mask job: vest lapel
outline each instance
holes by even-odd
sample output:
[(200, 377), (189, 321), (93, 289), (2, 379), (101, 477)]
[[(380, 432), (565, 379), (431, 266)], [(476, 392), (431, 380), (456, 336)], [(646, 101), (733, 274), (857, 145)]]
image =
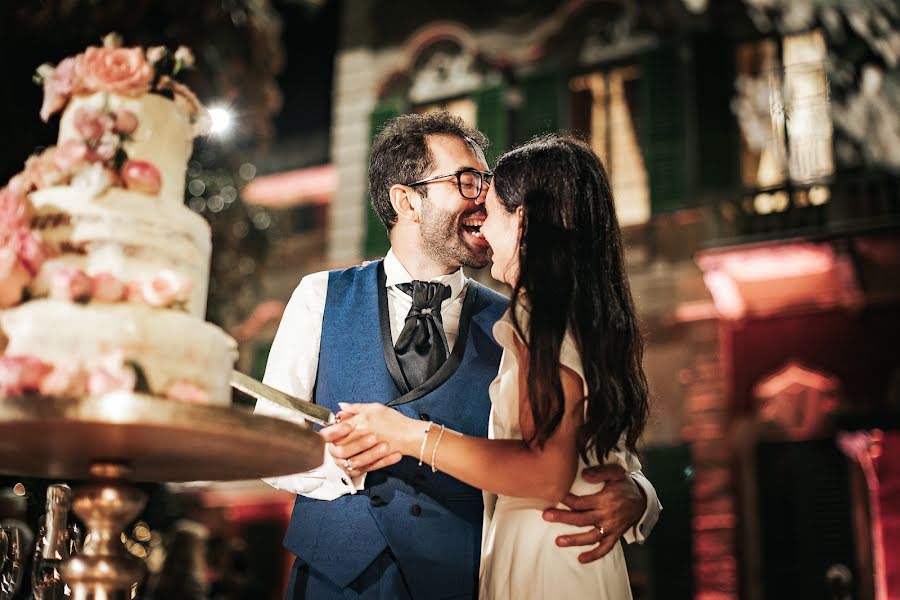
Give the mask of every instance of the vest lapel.
[(387, 303), (386, 276), (384, 272), (383, 265), (379, 265), (378, 278), (379, 310), (382, 344), (385, 360), (392, 378), (401, 392), (401, 396), (388, 402), (387, 406), (396, 406), (417, 400), (433, 391), (448, 380), (456, 371), (461, 363), (466, 349), (469, 328), (478, 295), (478, 284), (470, 281), (465, 292), (457, 337), (453, 350), (447, 360), (430, 378), (417, 388), (409, 389), (401, 370), (393, 347)]

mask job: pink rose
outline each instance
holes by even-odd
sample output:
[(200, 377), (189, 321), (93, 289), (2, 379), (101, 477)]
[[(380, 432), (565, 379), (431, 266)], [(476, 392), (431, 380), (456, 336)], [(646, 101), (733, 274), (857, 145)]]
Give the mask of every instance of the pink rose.
[(98, 143), (106, 132), (112, 131), (115, 122), (113, 116), (100, 110), (85, 106), (81, 106), (75, 113), (73, 123), (75, 130), (86, 142), (94, 144)]
[(93, 292), (93, 284), (91, 279), (80, 268), (74, 267), (62, 267), (55, 270), (51, 275), (50, 290), (49, 296), (54, 299), (76, 302), (89, 300)]
[(7, 184), (7, 188), (15, 194), (18, 195), (24, 196), (31, 192), (32, 188), (29, 181), (24, 172), (20, 172), (12, 177)]
[(39, 388), (42, 395), (54, 397), (75, 397), (84, 395), (87, 388), (87, 374), (79, 362), (75, 359), (69, 359), (53, 366), (51, 370), (43, 379)]
[(194, 383), (184, 380), (179, 380), (168, 387), (164, 395), (169, 398), (180, 401), (198, 404), (209, 404), (211, 400), (209, 394), (205, 389)]
[(188, 301), (192, 285), (190, 280), (171, 270), (164, 270), (145, 282), (142, 288), (142, 292), (145, 302), (154, 307), (167, 307), (177, 302)]
[(86, 88), (93, 91), (106, 91), (136, 97), (149, 91), (154, 75), (154, 69), (146, 60), (143, 52), (140, 48), (90, 47), (85, 52), (78, 64), (77, 72)]
[(0, 188), (0, 231), (9, 231), (30, 226), (32, 215), (32, 208), (30, 203), (25, 195), (17, 192), (11, 187)]
[(19, 259), (32, 276), (36, 276), (42, 266), (46, 260), (55, 254), (55, 249), (49, 243), (45, 242), (37, 231), (21, 229), (14, 233), (10, 240), (13, 248)]
[(121, 169), (120, 174), (127, 189), (149, 194), (158, 194), (161, 187), (161, 176), (159, 170), (152, 164), (146, 161), (134, 160), (127, 160)]
[(107, 393), (121, 391), (133, 391), (136, 384), (136, 375), (135, 370), (124, 362), (124, 357), (120, 351), (106, 356), (102, 360), (101, 365), (90, 372), (87, 379), (87, 390), (92, 395), (101, 395)]
[(114, 131), (124, 135), (130, 135), (135, 131), (138, 125), (138, 119), (135, 113), (129, 110), (123, 109), (118, 109), (114, 115)]
[(97, 301), (106, 302), (119, 302), (124, 298), (126, 291), (126, 287), (118, 278), (107, 272), (103, 272), (92, 276), (93, 284), (93, 299)]
[(88, 148), (84, 142), (77, 140), (68, 140), (58, 147), (53, 156), (56, 166), (66, 173), (72, 173), (87, 160)]
[(9, 244), (0, 248), (0, 308), (8, 308), (16, 305), (21, 301), (24, 290), (31, 281), (32, 277), (17, 255), (15, 251)]
[(29, 392), (39, 391), (43, 378), (52, 370), (52, 366), (36, 357), (27, 355), (10, 356), (0, 356), (0, 395), (14, 396)]
[(71, 95), (79, 88), (77, 71), (81, 54), (79, 56), (62, 60), (48, 77), (44, 78), (44, 98), (39, 117), (46, 123), (52, 115), (63, 108), (67, 103)]
[(57, 148), (51, 145), (38, 155), (33, 155), (28, 158), (25, 164), (25, 169), (23, 175), (27, 178), (29, 186), (33, 189), (42, 189), (60, 184), (65, 180), (66, 175), (58, 166), (56, 162), (56, 156)]

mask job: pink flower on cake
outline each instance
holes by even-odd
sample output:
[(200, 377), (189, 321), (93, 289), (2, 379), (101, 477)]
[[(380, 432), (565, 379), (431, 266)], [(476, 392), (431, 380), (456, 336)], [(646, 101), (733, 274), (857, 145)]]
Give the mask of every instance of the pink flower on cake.
[(126, 288), (125, 284), (109, 272), (104, 272), (92, 275), (93, 285), (93, 299), (102, 302), (120, 302), (125, 296), (126, 292)]
[(135, 131), (138, 125), (138, 119), (135, 113), (126, 109), (119, 109), (114, 114), (114, 131), (123, 135), (130, 135)]
[(146, 53), (146, 57), (148, 61), (154, 64), (159, 62), (163, 60), (168, 52), (167, 48), (164, 46), (155, 46), (147, 49)]
[(115, 134), (107, 131), (89, 153), (89, 159), (93, 162), (106, 162), (113, 158), (118, 150), (120, 145), (120, 138)]
[(89, 300), (93, 292), (93, 281), (80, 268), (74, 267), (62, 267), (55, 270), (51, 276), (49, 296), (54, 299), (76, 302)]
[(53, 366), (51, 371), (42, 379), (39, 390), (44, 396), (58, 397), (74, 397), (84, 395), (87, 389), (87, 374), (77, 359), (68, 359)]
[(115, 352), (104, 357), (98, 367), (89, 372), (87, 379), (87, 390), (92, 395), (100, 395), (120, 391), (134, 391), (136, 383), (135, 369), (125, 363), (124, 356), (121, 352)]
[(210, 404), (210, 396), (207, 391), (195, 383), (185, 380), (178, 380), (169, 386), (165, 392), (165, 396), (172, 399), (197, 404)]
[(115, 122), (114, 118), (111, 114), (86, 106), (80, 106), (74, 114), (73, 125), (76, 131), (86, 142), (96, 144), (100, 141), (104, 134), (112, 130)]
[(78, 81), (78, 64), (81, 55), (63, 60), (44, 78), (44, 98), (40, 113), (42, 121), (47, 122), (52, 115), (63, 108), (67, 103), (71, 95), (79, 88)]
[(121, 169), (120, 174), (127, 189), (150, 194), (158, 194), (160, 190), (162, 182), (160, 173), (156, 166), (146, 161), (136, 160), (127, 160)]
[(31, 276), (36, 276), (38, 272), (46, 260), (55, 254), (55, 249), (49, 243), (45, 242), (37, 231), (24, 229), (20, 229), (11, 236), (10, 241), (13, 249), (25, 268), (28, 270)]
[(24, 196), (31, 192), (33, 188), (30, 183), (24, 172), (20, 172), (13, 176), (9, 181), (6, 187), (15, 194)]
[(185, 277), (171, 270), (163, 270), (151, 279), (145, 281), (142, 287), (142, 294), (146, 303), (154, 307), (167, 307), (177, 302), (188, 301), (192, 286), (191, 281)]
[(32, 214), (32, 208), (30, 203), (25, 195), (10, 187), (0, 188), (0, 232), (9, 231), (30, 226)]
[(31, 281), (32, 277), (10, 244), (0, 247), (0, 308), (7, 308), (17, 305), (22, 299), (23, 291)]
[(64, 182), (66, 174), (57, 166), (55, 156), (57, 149), (54, 145), (45, 149), (41, 154), (30, 156), (26, 161), (23, 173), (29, 189), (42, 189), (60, 184)]
[(36, 357), (27, 355), (8, 356), (0, 356), (0, 395), (14, 396), (29, 392), (36, 392), (40, 390), (41, 383), (45, 376), (52, 370), (52, 366)]
[(85, 87), (93, 91), (106, 91), (136, 97), (149, 91), (154, 75), (154, 69), (146, 60), (143, 51), (139, 48), (103, 47), (88, 47), (78, 64), (77, 73)]
[(191, 49), (185, 46), (179, 46), (174, 53), (175, 60), (179, 63), (182, 68), (193, 68), (195, 65), (195, 58)]
[(77, 140), (68, 140), (58, 147), (56, 151), (53, 155), (54, 162), (59, 169), (64, 172), (69, 173), (73, 172), (86, 161), (88, 154), (88, 147), (84, 142)]

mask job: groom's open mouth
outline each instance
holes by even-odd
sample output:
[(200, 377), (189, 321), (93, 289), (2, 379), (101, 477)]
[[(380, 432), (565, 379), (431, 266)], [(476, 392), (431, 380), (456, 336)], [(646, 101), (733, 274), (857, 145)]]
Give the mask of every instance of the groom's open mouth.
[(464, 232), (476, 240), (481, 244), (487, 244), (486, 240), (481, 232), (481, 228), (485, 220), (485, 215), (474, 215), (465, 218), (461, 221), (461, 225)]

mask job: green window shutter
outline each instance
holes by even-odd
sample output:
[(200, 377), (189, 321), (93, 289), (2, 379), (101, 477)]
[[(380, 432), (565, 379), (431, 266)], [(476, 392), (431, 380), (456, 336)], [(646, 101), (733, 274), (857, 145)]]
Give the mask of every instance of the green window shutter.
[(500, 155), (507, 149), (509, 144), (508, 117), (504, 98), (505, 92), (503, 85), (488, 86), (476, 92), (473, 97), (477, 107), (477, 125), (479, 130), (487, 136), (489, 143), (486, 154), (486, 158), (489, 168), (493, 168)]
[[(384, 225), (372, 206), (371, 197), (367, 192), (366, 197), (366, 226), (363, 257), (377, 257), (384, 256), (390, 247), (389, 239)], [(372, 140), (388, 121), (402, 114), (396, 103), (383, 102), (376, 106), (370, 117), (370, 131)]]
[(678, 210), (684, 206), (686, 181), (685, 162), (687, 149), (684, 110), (684, 72), (676, 48), (664, 47), (644, 54), (641, 61), (642, 71), (640, 99), (642, 130), (642, 147), (649, 181), (651, 213), (656, 214)]
[(694, 69), (698, 152), (697, 171), (697, 183), (701, 192), (729, 189), (737, 186), (740, 181), (740, 141), (737, 121), (730, 108), (734, 90), (736, 71), (735, 45), (729, 40), (718, 36), (702, 35), (693, 40)]
[(527, 76), (522, 80), (523, 103), (519, 116), (519, 123), (517, 140), (521, 142), (529, 140), (535, 136), (558, 131), (560, 123), (560, 116), (562, 85), (562, 78), (560, 74), (555, 72), (544, 72)]

